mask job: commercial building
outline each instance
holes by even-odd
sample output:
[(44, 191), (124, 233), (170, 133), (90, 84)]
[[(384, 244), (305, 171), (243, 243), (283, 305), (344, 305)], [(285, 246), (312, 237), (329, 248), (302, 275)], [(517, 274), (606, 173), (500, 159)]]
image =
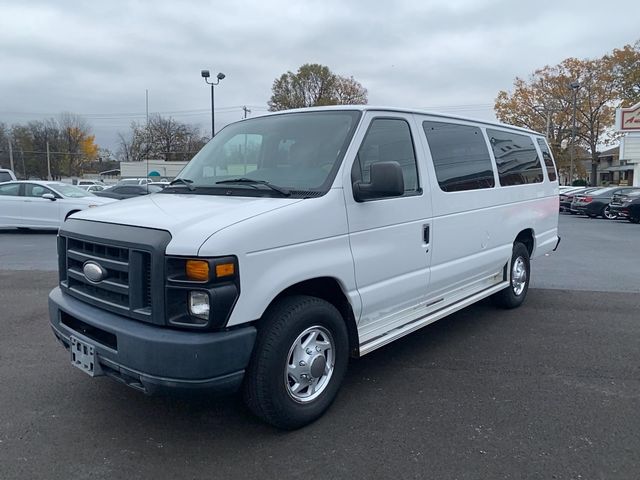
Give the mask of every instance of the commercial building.
[(633, 107), (616, 109), (616, 130), (623, 134), (620, 143), (620, 152), (619, 150), (620, 166), (628, 168), (624, 171), (630, 175), (627, 179), (627, 185), (640, 186), (640, 103), (635, 104)]

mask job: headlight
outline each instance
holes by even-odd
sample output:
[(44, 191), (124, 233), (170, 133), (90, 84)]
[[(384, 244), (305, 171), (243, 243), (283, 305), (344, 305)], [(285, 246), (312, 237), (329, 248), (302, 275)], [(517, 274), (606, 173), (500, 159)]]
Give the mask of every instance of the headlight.
[(165, 289), (165, 316), (167, 324), (178, 327), (213, 330), (225, 325), (239, 296), (240, 287), (238, 261), (236, 256), (204, 257), (176, 257), (170, 256), (166, 258), (165, 270), (166, 274)]
[(200, 291), (190, 291), (188, 299), (189, 313), (193, 316), (199, 318), (203, 320), (208, 321), (209, 317), (210, 307), (209, 301), (209, 297), (208, 293)]

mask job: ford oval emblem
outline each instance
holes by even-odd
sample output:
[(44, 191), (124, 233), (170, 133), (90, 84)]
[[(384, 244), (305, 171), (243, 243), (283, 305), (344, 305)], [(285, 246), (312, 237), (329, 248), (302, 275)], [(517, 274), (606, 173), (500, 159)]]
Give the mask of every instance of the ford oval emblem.
[(90, 282), (94, 283), (98, 283), (105, 279), (107, 275), (106, 270), (102, 266), (97, 263), (93, 261), (86, 261), (83, 266), (83, 271), (84, 275)]

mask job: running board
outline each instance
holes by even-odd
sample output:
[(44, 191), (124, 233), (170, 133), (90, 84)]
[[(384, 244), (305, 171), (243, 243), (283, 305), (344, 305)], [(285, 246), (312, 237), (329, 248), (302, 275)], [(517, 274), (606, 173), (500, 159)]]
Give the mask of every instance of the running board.
[(420, 317), (390, 331), (385, 334), (370, 340), (360, 345), (359, 352), (361, 357), (395, 340), (415, 331), (457, 311), (462, 309), (509, 286), (509, 281), (502, 282), (470, 296), (454, 304), (436, 311), (426, 316)]

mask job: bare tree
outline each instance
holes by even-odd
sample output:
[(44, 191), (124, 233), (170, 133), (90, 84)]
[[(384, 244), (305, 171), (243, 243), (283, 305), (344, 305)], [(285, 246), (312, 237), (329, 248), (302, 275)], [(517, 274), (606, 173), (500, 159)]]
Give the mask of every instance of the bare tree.
[(207, 138), (201, 135), (198, 127), (185, 124), (170, 118), (165, 118), (159, 115), (153, 115), (149, 120), (148, 124), (143, 124), (132, 123), (128, 134), (118, 133), (119, 140), (118, 157), (125, 161), (141, 161), (147, 159), (166, 160), (164, 161), (176, 160), (185, 161), (189, 159), (206, 144)]

